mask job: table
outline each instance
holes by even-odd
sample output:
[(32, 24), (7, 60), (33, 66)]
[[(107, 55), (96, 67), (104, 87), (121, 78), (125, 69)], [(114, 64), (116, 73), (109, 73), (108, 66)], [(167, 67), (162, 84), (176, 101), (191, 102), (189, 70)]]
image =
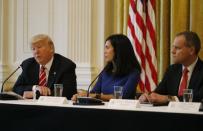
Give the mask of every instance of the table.
[(196, 113), (184, 112), (185, 113), (168, 111), (166, 107), (163, 106), (159, 107), (152, 107), (144, 106), (133, 110), (123, 109), (109, 109), (106, 102), (104, 106), (81, 106), (73, 105), (69, 100), (69, 104), (59, 105), (44, 105), (38, 104), (34, 101), (19, 100), (17, 101), (0, 101), (0, 131), (36, 131), (40, 130), (55, 131), (77, 131), (86, 130), (91, 131), (102, 130), (106, 131), (111, 130), (121, 131), (142, 130), (161, 130), (180, 130), (178, 131), (187, 130), (203, 130), (203, 112), (194, 112)]

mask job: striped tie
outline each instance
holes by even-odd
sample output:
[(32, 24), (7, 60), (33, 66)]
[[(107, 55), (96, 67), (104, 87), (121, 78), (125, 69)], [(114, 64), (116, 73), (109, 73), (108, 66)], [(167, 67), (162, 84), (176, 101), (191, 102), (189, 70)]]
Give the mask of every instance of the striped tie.
[(46, 74), (45, 69), (47, 69), (43, 66), (42, 65), (40, 69), (39, 80), (39, 86), (46, 86)]
[(189, 70), (185, 67), (185, 69), (183, 71), (182, 76), (182, 80), (179, 87), (179, 91), (178, 94), (179, 96), (183, 96), (183, 90), (187, 88), (187, 86), (188, 74)]

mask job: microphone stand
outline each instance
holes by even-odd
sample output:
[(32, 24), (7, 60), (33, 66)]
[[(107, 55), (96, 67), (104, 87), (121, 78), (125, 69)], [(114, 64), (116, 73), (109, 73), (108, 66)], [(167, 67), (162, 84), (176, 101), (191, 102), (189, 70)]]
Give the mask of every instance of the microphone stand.
[(21, 68), (21, 65), (17, 67), (7, 78), (3, 81), (0, 95), (0, 100), (14, 100), (25, 99), (23, 97), (11, 91), (12, 92), (4, 92), (4, 85), (13, 74), (20, 68)]
[(99, 75), (97, 75), (93, 81), (92, 81), (88, 87), (87, 93), (87, 97), (89, 97), (89, 95), (90, 91), (89, 93), (90, 88), (95, 81), (96, 79), (97, 81), (97, 79), (100, 75), (103, 71), (103, 69), (99, 74)]
[(77, 102), (72, 104), (77, 105), (104, 105), (104, 102), (103, 104), (102, 100), (91, 97), (89, 97), (90, 91), (89, 92), (91, 85), (92, 87), (92, 85), (97, 79), (105, 69), (105, 67), (94, 79), (90, 84), (88, 87), (87, 94), (87, 96), (85, 97), (77, 97)]
[(17, 67), (8, 77), (4, 80), (2, 84), (1, 93), (2, 93), (4, 89), (4, 85), (11, 76), (20, 68), (21, 68), (21, 65)]

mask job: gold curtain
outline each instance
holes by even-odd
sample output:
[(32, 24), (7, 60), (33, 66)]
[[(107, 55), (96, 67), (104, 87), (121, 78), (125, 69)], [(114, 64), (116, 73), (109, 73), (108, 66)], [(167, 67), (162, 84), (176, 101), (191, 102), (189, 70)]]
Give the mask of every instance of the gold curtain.
[[(114, 33), (122, 33), (126, 34), (127, 32), (127, 21), (129, 10), (129, 0), (107, 0), (106, 3), (108, 11), (106, 11), (107, 14), (106, 15), (107, 17), (106, 18), (109, 23), (106, 23), (106, 26), (109, 28), (107, 29), (106, 30), (107, 35)], [(112, 27), (114, 28), (111, 28)]]
[(203, 1), (201, 0), (191, 0), (190, 3), (190, 12), (191, 10), (190, 15), (191, 13), (190, 20), (190, 29), (196, 32), (197, 32), (200, 37), (202, 43), (201, 44), (202, 47), (200, 52), (199, 55), (203, 60)]
[[(165, 71), (169, 64), (171, 64), (171, 57), (170, 48), (176, 33), (187, 30), (191, 30), (197, 32), (203, 44), (203, 27), (202, 29), (203, 21), (203, 1), (201, 0), (156, 0), (156, 31), (157, 45), (158, 75), (159, 81), (161, 80)], [(108, 34), (117, 33), (122, 33), (126, 34), (127, 30), (127, 21), (129, 10), (129, 0), (109, 0), (107, 1), (109, 5), (109, 6), (113, 7), (113, 10), (112, 7), (110, 13), (111, 11), (113, 17), (107, 19), (111, 19), (112, 23), (107, 23), (107, 25), (109, 24), (113, 27), (111, 31), (108, 31), (107, 36)], [(203, 57), (203, 51), (201, 48), (200, 54), (199, 54), (202, 59)]]

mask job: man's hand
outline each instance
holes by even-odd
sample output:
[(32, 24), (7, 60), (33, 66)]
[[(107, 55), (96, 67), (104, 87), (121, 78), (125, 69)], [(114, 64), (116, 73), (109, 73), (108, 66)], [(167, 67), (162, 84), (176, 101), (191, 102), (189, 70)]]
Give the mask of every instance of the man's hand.
[(151, 103), (158, 104), (163, 104), (168, 102), (168, 96), (166, 95), (161, 95), (157, 93), (153, 92), (149, 95), (148, 99)]
[(39, 90), (41, 95), (46, 96), (47, 96), (51, 95), (51, 91), (50, 88), (49, 88), (45, 86), (39, 86)]
[(147, 93), (143, 93), (139, 98), (139, 102), (141, 103), (150, 102), (148, 97), (149, 97)]
[(168, 96), (166, 95), (161, 95), (157, 93), (153, 92), (149, 94), (146, 93), (142, 94), (139, 98), (140, 103), (143, 103), (148, 102), (154, 104), (163, 104), (168, 102)]
[(33, 91), (24, 91), (23, 96), (23, 98), (28, 99), (32, 99), (33, 97)]

